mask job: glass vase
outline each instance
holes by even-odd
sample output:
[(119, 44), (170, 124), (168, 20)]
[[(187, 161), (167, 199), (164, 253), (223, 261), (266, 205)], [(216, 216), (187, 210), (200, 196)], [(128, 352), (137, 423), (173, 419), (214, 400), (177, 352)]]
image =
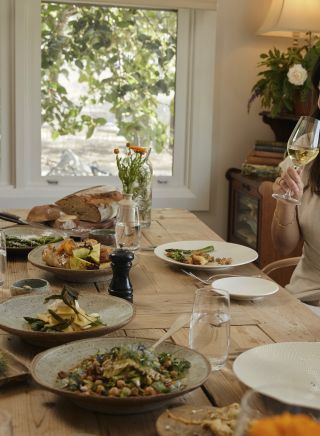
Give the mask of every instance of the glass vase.
[(144, 163), (141, 167), (138, 177), (135, 184), (134, 190), (133, 197), (137, 204), (138, 205), (140, 222), (141, 227), (149, 227), (151, 223), (152, 196), (152, 184), (153, 168), (151, 163), (148, 157)]
[(123, 248), (132, 251), (139, 249), (140, 245), (140, 227), (139, 212), (138, 207), (136, 203), (132, 198), (132, 194), (123, 193), (123, 199), (119, 201), (119, 206), (116, 219), (115, 231), (115, 235), (116, 243), (117, 248)]

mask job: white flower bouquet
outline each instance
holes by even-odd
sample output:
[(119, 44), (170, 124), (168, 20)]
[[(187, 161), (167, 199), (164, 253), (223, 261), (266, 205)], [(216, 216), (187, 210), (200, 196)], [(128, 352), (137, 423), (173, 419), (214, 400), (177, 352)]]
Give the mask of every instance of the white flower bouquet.
[(282, 52), (275, 48), (268, 51), (268, 53), (261, 53), (258, 68), (264, 68), (258, 74), (259, 79), (252, 88), (252, 93), (248, 102), (248, 112), (252, 103), (258, 96), (261, 100), (261, 104), (262, 108), (270, 112), (272, 116), (276, 116), (282, 113), (295, 113), (295, 103), (298, 101), (304, 102), (312, 97), (313, 87), (311, 81), (310, 74), (315, 63), (320, 54), (320, 41), (318, 40), (313, 46), (308, 45), (288, 48), (286, 52)]

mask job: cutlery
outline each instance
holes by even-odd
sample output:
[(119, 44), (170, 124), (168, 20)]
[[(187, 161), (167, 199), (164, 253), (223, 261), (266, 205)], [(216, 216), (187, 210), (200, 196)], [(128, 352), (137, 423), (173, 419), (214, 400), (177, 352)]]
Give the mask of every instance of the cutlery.
[(38, 227), (44, 229), (50, 229), (52, 228), (42, 223), (25, 220), (18, 216), (7, 212), (0, 211), (0, 219), (6, 221), (14, 223), (20, 225), (29, 225), (33, 227)]
[(150, 347), (150, 351), (154, 351), (156, 347), (175, 333), (182, 328), (185, 324), (189, 323), (191, 314), (188, 314), (184, 313), (177, 317), (176, 319), (171, 326), (163, 336)]
[(251, 277), (260, 278), (263, 276), (261, 275), (252, 275), (232, 274), (215, 274), (210, 276), (206, 279), (203, 279), (198, 276), (190, 271), (189, 271), (182, 269), (180, 270), (187, 275), (196, 279), (205, 284), (210, 285), (215, 279), (225, 277)]
[(140, 251), (151, 251), (153, 252), (156, 247), (157, 246), (146, 246), (144, 247), (140, 247)]
[(16, 215), (9, 213), (1, 211), (0, 214), (0, 219), (10, 222), (17, 223), (15, 224), (27, 225), (30, 223), (25, 220), (24, 220), (20, 217)]

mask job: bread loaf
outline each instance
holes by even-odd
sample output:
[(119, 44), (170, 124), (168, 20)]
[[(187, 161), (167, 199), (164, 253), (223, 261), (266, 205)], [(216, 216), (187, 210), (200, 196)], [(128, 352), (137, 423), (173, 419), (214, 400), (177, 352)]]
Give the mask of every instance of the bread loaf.
[(81, 220), (96, 223), (111, 219), (115, 217), (118, 209), (118, 201), (122, 199), (122, 194), (113, 187), (103, 186), (102, 185), (75, 192), (55, 202), (65, 214), (72, 215), (76, 215)]
[(53, 221), (59, 218), (62, 212), (59, 206), (51, 204), (47, 204), (47, 205), (36, 206), (32, 208), (29, 212), (27, 217), (27, 221), (38, 222)]

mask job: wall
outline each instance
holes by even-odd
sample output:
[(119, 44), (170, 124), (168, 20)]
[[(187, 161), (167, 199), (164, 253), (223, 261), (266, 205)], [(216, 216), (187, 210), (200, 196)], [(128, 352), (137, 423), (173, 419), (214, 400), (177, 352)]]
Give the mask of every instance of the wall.
[(225, 239), (227, 232), (228, 185), (225, 175), (228, 168), (233, 167), (239, 168), (249, 151), (253, 148), (255, 139), (273, 139), (273, 134), (270, 128), (262, 122), (259, 112), (261, 108), (258, 99), (253, 103), (250, 113), (247, 113), (247, 102), (253, 85), (257, 79), (257, 65), (260, 54), (275, 46), (280, 49), (284, 49), (288, 46), (289, 40), (285, 38), (276, 38), (257, 36), (256, 32), (263, 21), (272, 0), (219, 0), (217, 19), (217, 35), (214, 104), (214, 134), (212, 158), (211, 204), (209, 212), (200, 212), (196, 214)]

